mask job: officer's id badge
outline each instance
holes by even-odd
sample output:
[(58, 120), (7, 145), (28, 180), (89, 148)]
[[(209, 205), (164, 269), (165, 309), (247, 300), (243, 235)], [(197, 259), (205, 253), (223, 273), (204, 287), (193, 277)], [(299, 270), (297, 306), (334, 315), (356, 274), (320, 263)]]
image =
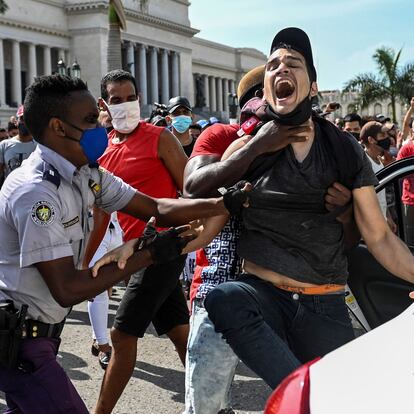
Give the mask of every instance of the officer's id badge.
[(101, 186), (97, 183), (91, 179), (89, 179), (89, 184), (88, 184), (90, 188), (94, 193), (95, 195), (101, 190)]
[(31, 218), (34, 223), (41, 226), (45, 226), (50, 224), (54, 222), (55, 217), (55, 213), (54, 208), (50, 202), (44, 201), (39, 201), (32, 206), (31, 213)]

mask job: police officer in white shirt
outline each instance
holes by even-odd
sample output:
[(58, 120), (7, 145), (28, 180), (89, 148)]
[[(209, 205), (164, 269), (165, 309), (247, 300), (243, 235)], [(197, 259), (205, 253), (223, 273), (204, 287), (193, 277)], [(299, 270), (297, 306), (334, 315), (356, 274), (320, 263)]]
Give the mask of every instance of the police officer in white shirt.
[(82, 80), (58, 75), (39, 77), (27, 90), (25, 102), (25, 122), (39, 145), (23, 165), (8, 176), (0, 193), (0, 302), (0, 386), (0, 390), (6, 393), (9, 412), (38, 413), (88, 413), (85, 405), (56, 359), (64, 321), (72, 306), (86, 299), (93, 297), (129, 275), (155, 262), (169, 261), (179, 255), (190, 237), (180, 237), (183, 228), (172, 229), (156, 234), (152, 240), (134, 253), (122, 271), (115, 263), (103, 267), (95, 279), (90, 269), (80, 270), (86, 243), (93, 224), (89, 211), (93, 203), (109, 213), (119, 210), (145, 220), (155, 215), (158, 224), (163, 226), (184, 224), (193, 219), (226, 213), (223, 199), (193, 200), (153, 199), (135, 190), (118, 178), (97, 168), (96, 162), (107, 146), (106, 130), (97, 125), (98, 112), (95, 100)]

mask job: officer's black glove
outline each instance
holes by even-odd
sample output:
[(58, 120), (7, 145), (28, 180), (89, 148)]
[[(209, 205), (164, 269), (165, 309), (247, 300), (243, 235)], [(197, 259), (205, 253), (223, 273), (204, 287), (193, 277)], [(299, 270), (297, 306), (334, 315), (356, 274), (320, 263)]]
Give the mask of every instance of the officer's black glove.
[(248, 182), (243, 180), (231, 187), (227, 188), (222, 187), (218, 189), (223, 198), (224, 205), (231, 215), (241, 215), (242, 209), (248, 205), (248, 192), (251, 188), (251, 186)]
[(188, 230), (190, 226), (180, 226), (182, 227), (173, 228), (157, 233), (150, 243), (145, 247), (149, 250), (152, 259), (155, 264), (159, 264), (172, 261), (181, 255), (182, 250), (189, 242), (195, 238), (194, 236), (187, 236), (181, 237), (180, 234)]

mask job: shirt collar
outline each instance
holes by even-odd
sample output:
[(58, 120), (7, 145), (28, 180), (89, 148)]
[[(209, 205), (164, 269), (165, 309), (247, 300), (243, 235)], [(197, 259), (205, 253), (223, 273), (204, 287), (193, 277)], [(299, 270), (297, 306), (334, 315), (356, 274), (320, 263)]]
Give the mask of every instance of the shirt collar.
[(59, 173), (64, 179), (70, 183), (72, 183), (73, 178), (75, 173), (77, 169), (72, 163), (51, 149), (41, 144), (37, 144), (37, 151), (42, 159), (57, 169)]

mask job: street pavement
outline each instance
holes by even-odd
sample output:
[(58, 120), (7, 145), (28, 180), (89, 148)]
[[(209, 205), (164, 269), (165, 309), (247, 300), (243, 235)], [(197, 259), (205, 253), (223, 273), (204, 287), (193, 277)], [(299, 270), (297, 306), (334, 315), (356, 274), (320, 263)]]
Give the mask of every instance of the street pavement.
[[(151, 325), (144, 338), (138, 341), (138, 359), (132, 377), (114, 411), (115, 414), (178, 414), (183, 412), (184, 406), (184, 370), (175, 351), (174, 346), (167, 337), (158, 337)], [(92, 411), (98, 395), (103, 374), (96, 357), (92, 356), (90, 349), (92, 342), (86, 302), (78, 305), (73, 309), (67, 320), (62, 336), (62, 342), (58, 359), (73, 382), (76, 388), (84, 400), (89, 410)], [(247, 368), (243, 364), (239, 364), (232, 388), (234, 407), (238, 413), (259, 413), (263, 412), (266, 400), (270, 394), (270, 389)], [(116, 292), (110, 300), (110, 326), (124, 291), (124, 287), (116, 286)], [(5, 408), (4, 396), (0, 394), (0, 412)]]

